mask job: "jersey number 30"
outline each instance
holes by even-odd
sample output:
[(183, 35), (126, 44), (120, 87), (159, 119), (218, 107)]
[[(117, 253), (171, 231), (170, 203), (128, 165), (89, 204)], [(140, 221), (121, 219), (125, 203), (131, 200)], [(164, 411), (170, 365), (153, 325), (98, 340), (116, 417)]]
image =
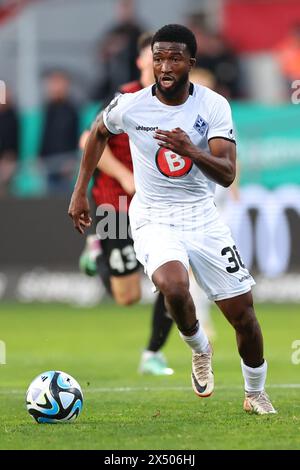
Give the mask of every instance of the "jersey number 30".
[(231, 265), (226, 267), (226, 271), (229, 273), (233, 273), (237, 272), (240, 268), (240, 267), (245, 268), (245, 266), (243, 263), (239, 253), (235, 245), (231, 248), (232, 247), (227, 247), (223, 248), (221, 252), (222, 256), (226, 256), (231, 255), (228, 257), (228, 261)]

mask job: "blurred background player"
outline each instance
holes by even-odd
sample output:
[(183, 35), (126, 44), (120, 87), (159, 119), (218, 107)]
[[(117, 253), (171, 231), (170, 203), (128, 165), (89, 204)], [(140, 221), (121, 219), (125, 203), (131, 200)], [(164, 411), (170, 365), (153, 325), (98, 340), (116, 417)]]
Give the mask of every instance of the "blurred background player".
[[(86, 245), (80, 259), (80, 269), (90, 275), (94, 275), (98, 272), (108, 290), (119, 305), (130, 305), (140, 300), (141, 296), (141, 278), (140, 265), (136, 259), (133, 247), (133, 239), (129, 236), (125, 239), (118, 238), (114, 239), (107, 238), (100, 241), (97, 235), (88, 235)], [(128, 210), (131, 199), (135, 191), (132, 162), (127, 134), (123, 134), (110, 137), (95, 175), (92, 191), (93, 199), (97, 207), (109, 204), (116, 211), (117, 221), (122, 220), (129, 226), (128, 215)], [(171, 375), (174, 371), (168, 367), (164, 355), (160, 352), (166, 341), (173, 323), (166, 310), (162, 294), (158, 294), (153, 310), (150, 339), (142, 355), (139, 368), (139, 372), (157, 375)], [(154, 83), (152, 64), (151, 35), (146, 33), (139, 38), (138, 45), (139, 55), (137, 59), (137, 66), (140, 71), (140, 80), (128, 83), (120, 87), (120, 92), (125, 93), (135, 92)], [(79, 147), (83, 150), (89, 131), (82, 133)], [(120, 197), (124, 198), (125, 204), (120, 208)], [(120, 211), (127, 214), (124, 218), (119, 219)], [(101, 222), (101, 217), (97, 217), (97, 222)], [(117, 225), (117, 235), (120, 229)]]
[(0, 198), (8, 194), (12, 179), (16, 170), (19, 151), (19, 121), (17, 112), (12, 102), (11, 93), (6, 89), (6, 103), (0, 105)]
[(234, 51), (228, 44), (226, 39), (222, 33), (213, 29), (208, 23), (206, 15), (198, 11), (188, 16), (187, 21), (187, 26), (194, 32), (197, 42), (196, 65), (197, 69), (201, 71), (201, 75), (205, 78), (205, 71), (213, 77), (214, 85), (213, 90), (224, 96), (228, 99), (239, 98), (239, 87), (240, 69), (238, 59)]
[(112, 98), (117, 89), (123, 84), (139, 79), (139, 69), (135, 62), (138, 55), (138, 40), (142, 33), (147, 28), (143, 28), (141, 20), (137, 17), (135, 0), (119, 0), (115, 5), (115, 19), (113, 23), (101, 38), (98, 45), (98, 58), (100, 61), (102, 72), (92, 93), (93, 100), (110, 102), (109, 97)]
[(70, 191), (73, 179), (75, 169), (78, 158), (78, 143), (79, 121), (78, 111), (71, 97), (71, 81), (67, 73), (61, 70), (54, 70), (46, 75), (46, 100), (44, 106), (44, 124), (41, 141), (40, 155), (46, 171), (48, 191), (51, 194), (59, 193), (64, 194)]

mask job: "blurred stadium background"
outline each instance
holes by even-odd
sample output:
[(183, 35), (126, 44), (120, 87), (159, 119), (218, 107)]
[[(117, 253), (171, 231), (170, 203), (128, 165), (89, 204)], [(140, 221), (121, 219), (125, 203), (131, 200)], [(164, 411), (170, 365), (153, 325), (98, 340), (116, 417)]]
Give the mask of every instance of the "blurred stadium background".
[[(300, 0), (10, 0), (0, 0), (0, 207), (1, 219), (0, 242), (0, 353), (3, 363), (6, 342), (7, 366), (1, 368), (0, 413), (4, 424), (0, 448), (179, 448), (299, 448), (299, 406), (297, 402), (299, 383), (299, 351), (294, 350), (294, 363), (291, 356), (300, 327), (300, 104)], [(141, 31), (154, 31), (162, 25), (173, 22), (186, 24), (195, 32), (199, 47), (197, 63), (215, 83), (216, 89), (230, 100), (237, 132), (239, 164), (239, 197), (226, 203), (226, 212), (244, 259), (256, 278), (255, 299), (262, 304), (257, 311), (265, 333), (271, 374), (271, 393), (280, 412), (275, 422), (251, 420), (241, 414), (241, 377), (232, 331), (214, 308), (213, 313), (217, 333), (216, 372), (218, 387), (213, 405), (197, 401), (190, 391), (189, 374), (190, 355), (174, 332), (167, 346), (168, 357), (176, 372), (171, 378), (139, 378), (136, 372), (139, 352), (148, 333), (149, 305), (135, 306), (128, 310), (106, 303), (105, 291), (98, 280), (79, 273), (78, 259), (85, 242), (73, 229), (67, 210), (80, 158), (77, 139), (118, 85), (137, 77), (134, 65), (137, 37)], [(40, 371), (50, 368), (65, 370), (80, 380), (87, 398), (85, 416), (69, 429), (35, 431), (22, 410), (25, 387)], [(149, 282), (145, 279), (143, 301), (147, 304), (152, 298)], [(194, 418), (198, 412), (202, 416), (195, 431)], [(57, 111), (55, 105), (58, 97), (65, 104)], [(124, 390), (132, 393), (120, 395), (120, 387), (133, 387)], [(80, 440), (75, 432), (77, 423), (81, 431)], [(80, 352), (74, 359), (74, 348)]]
[[(24, 301), (59, 301), (90, 305), (98, 304), (104, 293), (95, 279), (89, 279), (78, 273), (78, 256), (84, 241), (72, 230), (66, 211), (80, 156), (77, 146), (77, 138), (81, 130), (88, 126), (99, 108), (118, 85), (136, 77), (134, 62), (137, 35), (144, 30), (154, 30), (166, 23), (177, 22), (189, 25), (195, 32), (199, 45), (198, 66), (209, 71), (215, 77), (217, 90), (231, 101), (238, 138), (240, 198), (228, 207), (234, 232), (245, 260), (259, 281), (256, 290), (256, 299), (262, 301), (300, 301), (299, 281), (300, 255), (299, 241), (300, 231), (300, 108), (298, 104), (300, 69), (300, 3), (296, 0), (208, 0), (168, 0), (160, 1), (132, 0), (1, 0), (0, 5), (0, 79), (6, 88), (6, 105), (0, 104), (0, 205), (2, 217), (0, 236), (0, 298)], [(58, 92), (64, 95), (65, 108), (59, 112), (67, 127), (56, 124), (51, 104)], [(145, 285), (145, 299), (151, 295)], [(52, 144), (56, 135), (57, 146)]]

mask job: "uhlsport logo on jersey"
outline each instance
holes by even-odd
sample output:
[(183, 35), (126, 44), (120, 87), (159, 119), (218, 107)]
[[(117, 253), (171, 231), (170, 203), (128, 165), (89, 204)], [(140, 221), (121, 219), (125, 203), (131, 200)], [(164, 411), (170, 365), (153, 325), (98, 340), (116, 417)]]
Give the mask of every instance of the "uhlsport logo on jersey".
[(167, 177), (171, 177), (175, 178), (184, 176), (189, 173), (191, 169), (193, 164), (190, 158), (183, 156), (177, 154), (171, 150), (164, 148), (160, 148), (156, 154), (156, 164), (159, 170), (163, 175)]

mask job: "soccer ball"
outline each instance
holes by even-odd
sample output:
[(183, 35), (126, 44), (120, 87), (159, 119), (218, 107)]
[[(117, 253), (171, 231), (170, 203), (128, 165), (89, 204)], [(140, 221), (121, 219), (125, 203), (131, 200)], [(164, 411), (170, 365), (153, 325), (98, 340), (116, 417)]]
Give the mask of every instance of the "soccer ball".
[(60, 371), (47, 371), (36, 377), (30, 385), (26, 394), (26, 404), (29, 414), (39, 423), (57, 423), (74, 421), (80, 413), (83, 405), (83, 397), (80, 385), (72, 376)]

